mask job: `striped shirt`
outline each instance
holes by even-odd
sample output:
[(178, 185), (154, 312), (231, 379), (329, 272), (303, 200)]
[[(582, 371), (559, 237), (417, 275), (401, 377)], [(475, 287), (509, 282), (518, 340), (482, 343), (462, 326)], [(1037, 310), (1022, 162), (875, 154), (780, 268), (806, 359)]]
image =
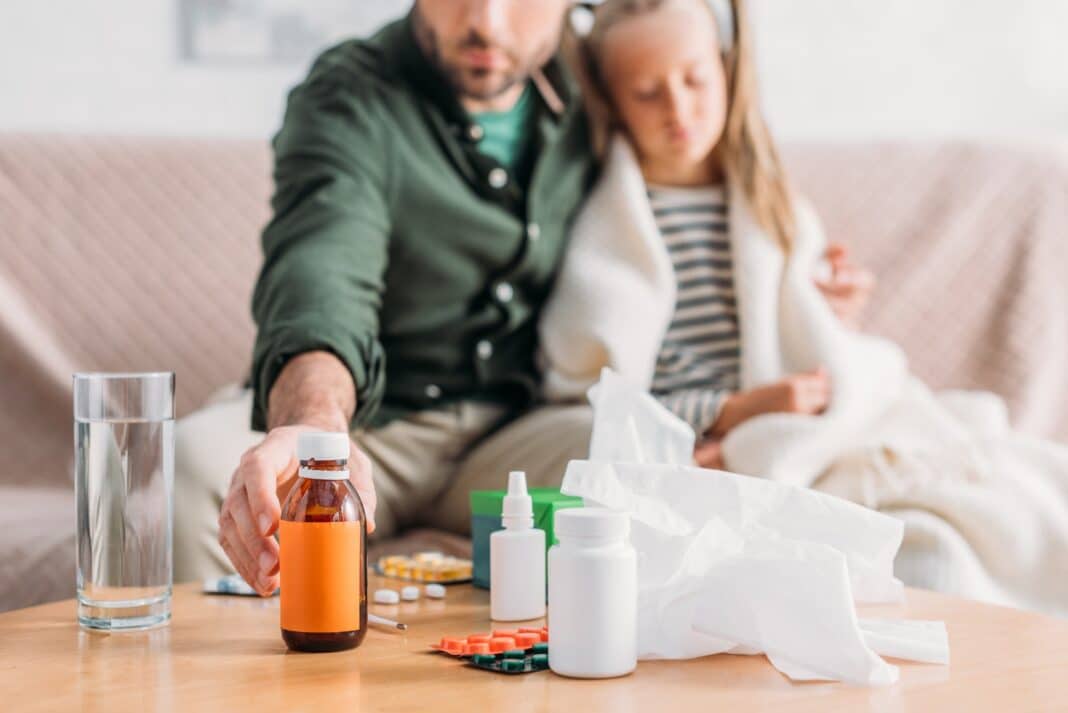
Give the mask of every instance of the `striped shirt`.
[(724, 186), (689, 188), (649, 186), (649, 196), (656, 223), (669, 253), (677, 280), (677, 295), (674, 314), (658, 356), (652, 386), (652, 393), (670, 410), (693, 427), (700, 438), (716, 420), (724, 397), (740, 388), (740, 335), (735, 296), (728, 228), (727, 196)]

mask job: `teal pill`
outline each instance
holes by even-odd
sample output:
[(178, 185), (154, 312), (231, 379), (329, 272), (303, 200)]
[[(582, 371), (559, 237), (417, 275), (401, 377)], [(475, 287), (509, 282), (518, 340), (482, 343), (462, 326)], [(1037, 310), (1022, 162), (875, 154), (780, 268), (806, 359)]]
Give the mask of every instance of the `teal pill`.
[(472, 662), (478, 665), (492, 665), (496, 660), (496, 656), (489, 654), (477, 654), (472, 657)]
[(531, 657), (531, 661), (534, 666), (540, 668), (548, 668), (548, 654), (536, 654)]
[(542, 642), (534, 644), (532, 648), (531, 646), (531, 651), (536, 654), (547, 654), (549, 649), (548, 648), (548, 643)]
[(502, 657), (506, 659), (523, 659), (525, 655), (525, 651), (520, 649), (516, 649), (514, 650), (510, 650), (503, 652)]
[(518, 659), (507, 659), (502, 662), (502, 670), (508, 672), (516, 672), (523, 671), (525, 667), (525, 661)]

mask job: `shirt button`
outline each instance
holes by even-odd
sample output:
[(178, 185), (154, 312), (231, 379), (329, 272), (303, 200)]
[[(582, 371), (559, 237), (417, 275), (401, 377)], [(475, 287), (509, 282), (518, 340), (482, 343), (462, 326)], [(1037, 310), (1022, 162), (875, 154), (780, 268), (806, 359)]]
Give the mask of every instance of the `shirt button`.
[(471, 140), (476, 142), (481, 140), (484, 136), (484, 130), (479, 124), (473, 124), (468, 127), (468, 135)]
[(537, 241), (540, 236), (540, 226), (536, 223), (533, 222), (527, 225), (527, 235), (530, 241)]
[(476, 352), (479, 358), (483, 360), (489, 359), (493, 353), (493, 345), (487, 340), (480, 340), (476, 346)]
[(496, 189), (502, 189), (508, 182), (508, 173), (502, 168), (498, 167), (491, 170), (488, 175), (488, 182), (490, 186)]
[(441, 397), (442, 391), (440, 387), (434, 384), (426, 385), (425, 391), (425, 395), (429, 398), (435, 400)]
[(514, 295), (514, 291), (511, 285), (506, 282), (504, 282), (497, 285), (495, 289), (495, 294), (498, 300), (502, 303), (508, 303)]

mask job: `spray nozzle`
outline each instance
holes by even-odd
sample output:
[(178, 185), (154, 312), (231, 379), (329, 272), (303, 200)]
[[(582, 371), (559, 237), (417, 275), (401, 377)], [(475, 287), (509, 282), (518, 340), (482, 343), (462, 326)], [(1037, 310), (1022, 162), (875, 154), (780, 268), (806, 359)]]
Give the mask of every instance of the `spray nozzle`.
[(524, 471), (513, 471), (509, 473), (508, 486), (508, 495), (520, 495), (524, 496), (527, 495), (526, 475)]
[(502, 515), (502, 523), (505, 528), (528, 528), (533, 527), (533, 513), (532, 500), (528, 493), (525, 472), (521, 471), (513, 471), (509, 473), (507, 493), (503, 500)]

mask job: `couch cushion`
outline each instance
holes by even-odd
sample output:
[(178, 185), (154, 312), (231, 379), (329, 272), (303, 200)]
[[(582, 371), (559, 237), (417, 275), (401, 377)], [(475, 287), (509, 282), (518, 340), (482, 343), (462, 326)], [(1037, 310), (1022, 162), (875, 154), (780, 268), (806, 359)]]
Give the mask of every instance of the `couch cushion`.
[[(4, 533), (0, 543), (0, 612), (32, 605), (75, 597), (76, 588), (75, 501), (73, 489), (0, 486), (0, 529)], [(73, 619), (76, 614), (72, 608), (70, 615)]]
[(265, 142), (95, 137), (0, 135), (0, 298), (4, 307), (0, 314), (0, 451), (18, 455), (0, 474), (0, 482), (63, 485), (70, 482), (70, 387), (72, 371), (175, 370), (178, 416), (195, 408), (220, 385), (242, 379), (248, 369), (253, 332), (249, 300), (259, 261), (259, 231), (267, 218), (270, 183), (269, 150)]
[[(0, 482), (64, 486), (71, 481), (70, 373), (75, 370), (175, 370), (179, 416), (200, 405), (218, 386), (242, 379), (248, 367), (253, 331), (248, 304), (260, 257), (258, 232), (268, 217), (270, 154), (265, 142), (24, 135), (0, 135), (0, 434), (0, 452), (9, 455)], [(927, 143), (898, 142), (879, 144), (810, 143), (785, 147), (784, 155), (797, 185), (817, 205), (830, 237), (852, 246), (859, 259), (881, 278), (865, 327), (902, 343), (917, 374), (934, 387), (987, 388), (1006, 396), (1015, 425), (1035, 434), (1068, 439), (1068, 319), (1068, 282), (1062, 276), (1068, 257), (1068, 159), (1050, 150), (971, 142)]]

